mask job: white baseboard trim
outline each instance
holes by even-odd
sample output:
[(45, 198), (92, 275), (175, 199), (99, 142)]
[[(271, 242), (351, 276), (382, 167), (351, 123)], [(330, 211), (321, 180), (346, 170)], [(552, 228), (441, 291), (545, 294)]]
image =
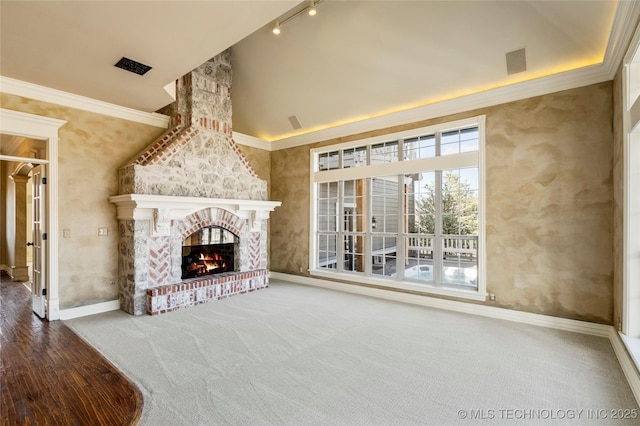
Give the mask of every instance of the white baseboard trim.
[(640, 373), (637, 368), (634, 360), (631, 356), (626, 345), (625, 344), (621, 335), (616, 331), (614, 327), (611, 327), (610, 335), (609, 338), (620, 365), (625, 375), (637, 402), (640, 406)]
[(275, 272), (270, 272), (270, 278), (295, 283), (319, 287), (390, 300), (464, 313), (551, 328), (608, 338), (630, 386), (637, 403), (640, 405), (640, 374), (636, 367), (618, 333), (613, 326), (562, 318), (464, 302), (436, 298), (425, 295), (418, 295), (331, 281), (320, 279)]
[(437, 298), (426, 295), (419, 295), (363, 286), (330, 281), (319, 279), (275, 272), (271, 272), (270, 277), (275, 279), (359, 294), (401, 302), (465, 313), (524, 323), (603, 337), (609, 337), (611, 326), (544, 315), (458, 301)]
[(104, 302), (72, 308), (61, 310), (59, 312), (59, 320), (67, 320), (110, 311), (119, 310), (120, 306), (119, 300), (111, 300), (113, 301)]

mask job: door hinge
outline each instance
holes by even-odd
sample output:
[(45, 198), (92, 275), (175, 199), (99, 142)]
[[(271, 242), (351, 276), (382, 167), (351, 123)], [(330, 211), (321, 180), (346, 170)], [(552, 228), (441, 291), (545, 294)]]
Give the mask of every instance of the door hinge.
[(42, 296), (46, 296), (47, 294), (47, 290), (48, 289), (44, 288), (42, 290)]
[(47, 233), (43, 233), (42, 236), (42, 240), (47, 240)]
[(42, 184), (45, 185), (47, 184), (47, 179), (48, 178), (44, 177), (42, 179)]

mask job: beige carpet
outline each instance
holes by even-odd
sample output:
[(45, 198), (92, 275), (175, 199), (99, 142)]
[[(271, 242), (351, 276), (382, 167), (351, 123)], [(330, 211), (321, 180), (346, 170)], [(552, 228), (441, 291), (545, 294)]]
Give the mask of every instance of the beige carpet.
[(154, 317), (136, 317), (117, 311), (64, 322), (99, 350), (139, 386), (145, 399), (141, 425), (472, 425), (480, 424), (573, 425), (639, 425), (639, 419), (615, 419), (615, 414), (631, 417), (640, 413), (608, 339), (422, 307), (272, 280), (270, 288)]

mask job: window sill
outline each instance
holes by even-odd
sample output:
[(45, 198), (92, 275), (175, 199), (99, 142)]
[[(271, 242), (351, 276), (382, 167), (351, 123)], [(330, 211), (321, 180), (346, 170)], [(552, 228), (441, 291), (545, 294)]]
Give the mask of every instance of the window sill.
[(313, 276), (362, 284), (376, 285), (392, 289), (406, 290), (411, 291), (424, 293), (427, 295), (437, 295), (477, 301), (486, 301), (487, 295), (482, 293), (478, 290), (461, 289), (447, 287), (443, 287), (407, 281), (394, 281), (386, 279), (382, 279), (375, 276), (355, 275), (344, 273), (332, 272), (328, 272), (320, 270), (310, 270), (309, 273)]
[(640, 337), (629, 337), (621, 333), (618, 333), (628, 351), (631, 359), (632, 359), (638, 371), (640, 371)]

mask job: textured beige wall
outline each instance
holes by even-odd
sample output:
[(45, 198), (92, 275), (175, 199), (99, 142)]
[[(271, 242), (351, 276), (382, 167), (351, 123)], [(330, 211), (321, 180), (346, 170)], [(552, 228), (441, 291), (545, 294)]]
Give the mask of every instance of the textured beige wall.
[(307, 275), (309, 250), (309, 155), (310, 145), (283, 150), (273, 151), (271, 157), (271, 199), (275, 201), (281, 201), (282, 205), (271, 212), (270, 225), (270, 269), (274, 271), (302, 275)]
[(548, 95), (489, 109), (487, 113), (487, 267), (488, 289), (497, 295), (499, 305), (521, 310), (606, 323), (612, 323), (612, 140), (612, 84), (610, 82)]
[[(304, 275), (308, 266), (309, 200), (309, 148), (483, 114), (487, 114), (487, 265), (488, 289), (497, 295), (497, 305), (519, 310), (606, 323), (613, 322), (613, 203), (612, 164), (613, 160), (612, 105), (613, 84), (609, 82), (498, 106), (307, 146), (272, 152), (270, 159), (262, 150), (241, 146), (242, 151), (261, 178), (269, 181), (270, 199), (284, 202), (271, 215), (271, 270)], [(69, 121), (60, 131), (60, 229), (71, 228), (71, 239), (60, 238), (60, 300), (63, 309), (117, 298), (117, 289), (106, 284), (117, 275), (117, 243), (115, 209), (106, 199), (117, 192), (117, 168), (162, 133), (162, 129), (86, 112), (2, 94), (1, 101), (4, 108), (63, 119)], [(109, 237), (97, 237), (97, 229), (104, 226), (109, 228)]]
[[(162, 133), (164, 129), (106, 116), (5, 94), (0, 94), (3, 108), (56, 118), (69, 121), (60, 129), (59, 154), (59, 293), (61, 309), (118, 299), (117, 285), (112, 286), (108, 284), (111, 279), (117, 282), (117, 224), (115, 206), (108, 202), (108, 197), (118, 193), (118, 168)], [(107, 227), (110, 233), (105, 237), (98, 237), (98, 227)], [(62, 238), (62, 232), (65, 228), (71, 230), (71, 238)]]
[(486, 113), (486, 166), (487, 288), (497, 296), (495, 305), (512, 309), (610, 324), (613, 316), (612, 201), (612, 82), (607, 82), (479, 110), (307, 146), (272, 152), (271, 198), (284, 204), (271, 215), (271, 270), (305, 276), (308, 265), (309, 204), (309, 150), (313, 147), (434, 124)]

